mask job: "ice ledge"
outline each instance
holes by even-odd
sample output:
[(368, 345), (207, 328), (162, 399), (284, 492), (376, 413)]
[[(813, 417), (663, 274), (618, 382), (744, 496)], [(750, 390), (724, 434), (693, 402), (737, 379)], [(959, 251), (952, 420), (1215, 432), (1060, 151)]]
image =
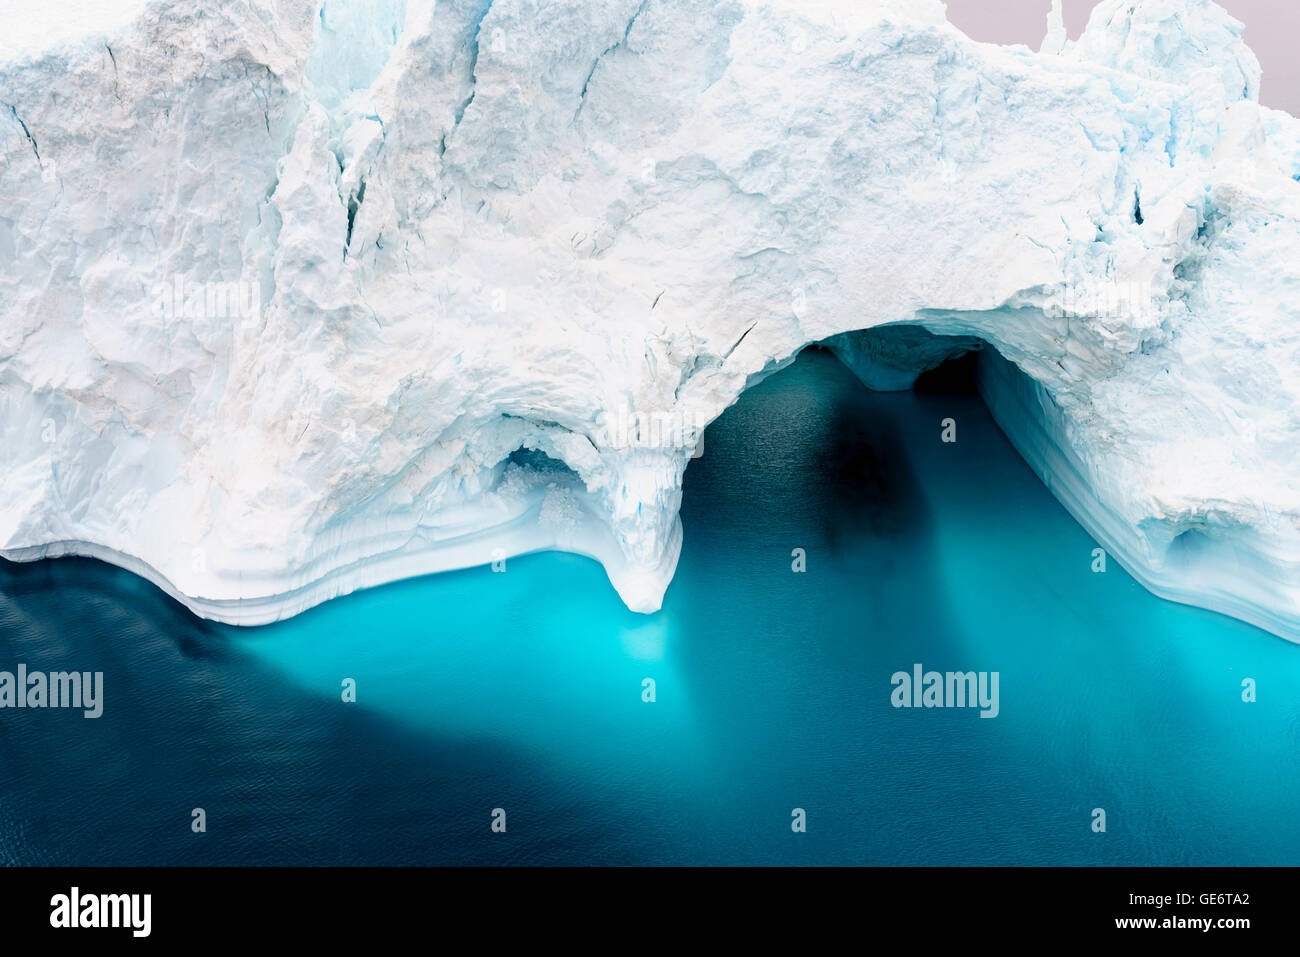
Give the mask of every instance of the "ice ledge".
[[(74, 556), (99, 559), (144, 577), (200, 617), (233, 625), (258, 626), (291, 617), (330, 599), (362, 589), (429, 574), (483, 566), (506, 573), (511, 560), (525, 554), (553, 550), (582, 555), (600, 562), (627, 608), (638, 613), (657, 612), (679, 558), (682, 542), (682, 524), (674, 513), (665, 528), (665, 538), (644, 561), (631, 560), (611, 534), (607, 522), (580, 505), (559, 527), (541, 514), (550, 506), (545, 495), (536, 495), (508, 518), (484, 514), (449, 538), (431, 541), (418, 530), (399, 531), (389, 522), (353, 525), (332, 538), (330, 548), (301, 561), (283, 563), (294, 572), (280, 577), (266, 574), (247, 580), (237, 573), (191, 569), (184, 590), (144, 559), (123, 550), (87, 541), (57, 541), (29, 547), (0, 549), (0, 558), (23, 562)], [(240, 568), (237, 556), (224, 556), (221, 569)], [(260, 553), (256, 558), (264, 565), (268, 557)]]
[(1033, 470), (1081, 526), (1144, 587), (1162, 598), (1214, 611), (1245, 621), (1294, 642), (1300, 642), (1300, 534), (1284, 532), (1264, 536), (1251, 526), (1256, 516), (1236, 514), (1230, 502), (1218, 509), (1210, 502), (1188, 513), (1149, 518), (1138, 522), (1121, 511), (1125, 496), (1122, 485), (1129, 467), (1119, 462), (1086, 464), (1070, 445), (1070, 426), (1050, 394), (993, 351), (982, 351), (978, 362), (978, 388), (996, 422)]

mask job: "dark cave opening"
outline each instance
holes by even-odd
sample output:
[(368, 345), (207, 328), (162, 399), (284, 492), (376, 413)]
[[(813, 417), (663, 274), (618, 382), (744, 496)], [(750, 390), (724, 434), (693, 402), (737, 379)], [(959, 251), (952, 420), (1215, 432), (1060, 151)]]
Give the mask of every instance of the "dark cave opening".
[(980, 348), (976, 347), (944, 360), (938, 365), (921, 373), (912, 388), (919, 393), (934, 394), (970, 394), (977, 393), (977, 371)]

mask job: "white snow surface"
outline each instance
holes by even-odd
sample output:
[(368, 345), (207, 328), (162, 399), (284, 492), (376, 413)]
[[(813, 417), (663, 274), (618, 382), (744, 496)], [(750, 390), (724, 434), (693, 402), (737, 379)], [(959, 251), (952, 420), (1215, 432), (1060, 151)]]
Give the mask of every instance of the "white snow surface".
[[(359, 587), (552, 547), (595, 556), (631, 609), (657, 610), (681, 550), (681, 477), (705, 424), (808, 344), (830, 339), (847, 362), (871, 355), (876, 379), (898, 388), (943, 352), (919, 332), (984, 341), (981, 387), (998, 421), (1052, 490), (1116, 559), (1157, 594), (1223, 611), (1300, 641), (1300, 120), (1258, 105), (1259, 68), (1233, 19), (1208, 0), (1104, 0), (1079, 41), (1068, 41), (1055, 13), (1042, 52), (976, 43), (948, 24), (938, 0), (815, 2), (739, 0), (203, 0), (95, 5), (98, 15), (70, 19), (67, 1), (36, 9), (0, 56), (0, 554), (16, 560), (80, 553), (116, 562), (156, 581), (200, 615), (245, 625), (275, 620)], [(862, 347), (861, 331), (896, 323), (920, 327), (889, 347)]]

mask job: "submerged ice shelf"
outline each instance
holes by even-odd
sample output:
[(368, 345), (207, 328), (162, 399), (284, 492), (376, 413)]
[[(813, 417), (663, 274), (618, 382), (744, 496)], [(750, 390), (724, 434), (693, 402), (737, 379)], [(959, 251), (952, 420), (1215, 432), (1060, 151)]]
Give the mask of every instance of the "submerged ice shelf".
[[(981, 388), (994, 415), (1033, 467), (1101, 544), (1157, 594), (1223, 611), (1300, 641), (1300, 120), (1258, 105), (1259, 68), (1236, 23), (1209, 0), (1104, 0), (1079, 41), (1067, 42), (1056, 11), (1042, 52), (975, 43), (947, 23), (939, 0), (843, 3), (655, 0), (254, 1), (239, 8), (184, 0), (123, 6), (124, 14), (0, 48), (0, 287), (0, 554), (17, 560), (86, 553), (148, 575), (202, 616), (243, 624), (271, 621), (358, 587), (554, 547), (598, 558), (630, 608), (656, 610), (681, 550), (681, 475), (708, 422), (809, 343), (826, 341), (873, 388), (901, 388), (952, 350), (983, 342)], [(540, 470), (512, 460), (522, 448), (544, 454)]]

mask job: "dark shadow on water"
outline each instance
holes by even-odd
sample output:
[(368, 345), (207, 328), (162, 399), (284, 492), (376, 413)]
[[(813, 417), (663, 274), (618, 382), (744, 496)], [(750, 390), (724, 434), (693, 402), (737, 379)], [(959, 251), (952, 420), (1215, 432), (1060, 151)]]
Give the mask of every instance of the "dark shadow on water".
[(806, 350), (794, 365), (750, 389), (706, 431), (704, 457), (690, 462), (684, 478), (682, 517), (689, 536), (710, 536), (716, 532), (777, 538), (791, 533), (804, 539), (810, 526), (821, 531), (821, 543), (837, 550), (861, 535), (888, 537), (925, 528), (928, 519), (891, 412), (881, 413), (873, 396), (829, 352), (815, 348)]
[[(914, 468), (906, 430), (921, 427), (917, 412), (901, 415), (911, 398), (871, 393), (830, 353), (810, 348), (791, 366), (751, 389), (707, 430), (704, 457), (691, 463), (685, 475), (682, 513), (685, 537), (681, 562), (666, 608), (682, 605), (709, 609), (706, 627), (687, 630), (679, 651), (701, 722), (723, 730), (717, 762), (736, 808), (755, 804), (775, 823), (800, 806), (823, 823), (822, 830), (802, 835), (796, 860), (844, 863), (897, 860), (898, 852), (882, 848), (899, 840), (878, 830), (897, 818), (898, 787), (881, 786), (915, 758), (888, 730), (900, 715), (890, 707), (890, 674), (917, 661), (959, 664), (962, 629), (932, 571), (938, 564), (932, 515)], [(791, 859), (766, 844), (726, 848), (734, 860), (765, 864)], [(943, 774), (976, 776), (987, 752), (974, 746), (956, 754)], [(942, 839), (943, 816), (927, 822), (939, 829), (927, 835), (919, 815), (911, 838), (922, 860), (928, 841)], [(950, 716), (913, 725), (942, 737)], [(805, 551), (806, 571), (794, 571), (792, 550)]]
[(833, 551), (838, 552), (861, 542), (863, 535), (876, 540), (893, 538), (911, 532), (926, 521), (925, 508), (891, 418), (873, 416), (869, 403), (859, 398), (838, 398), (829, 416), (829, 430), (824, 447), (810, 453), (811, 462), (822, 482), (823, 532)]
[[(123, 570), (93, 560), (69, 558), (26, 564), (0, 562), (0, 669), (103, 671), (104, 711), (96, 720), (66, 709), (0, 711), (0, 863), (14, 865), (373, 864), (475, 864), (544, 862), (553, 859), (551, 819), (596, 820), (602, 812), (584, 795), (505, 741), (470, 734), (447, 737), (403, 727), (365, 708), (341, 702), (337, 689), (303, 690), (284, 674), (234, 647), (218, 626), (195, 617), (165, 594)], [(657, 858), (657, 851), (634, 835), (576, 828), (564, 836), (563, 851), (571, 859), (618, 864)], [(488, 826), (493, 807), (508, 808), (508, 833), (494, 835)], [(194, 808), (206, 811), (207, 833), (191, 831)]]
[[(753, 388), (709, 427), (705, 439), (706, 455), (690, 463), (684, 478), (682, 513), (688, 552), (694, 539), (710, 540), (723, 536), (745, 542), (770, 541), (772, 545), (825, 548), (845, 559), (868, 539), (886, 547), (891, 539), (907, 538), (913, 544), (926, 540), (931, 521), (920, 485), (911, 468), (896, 409), (887, 405), (891, 398), (870, 393), (827, 350), (807, 349), (793, 365)], [(810, 529), (816, 532), (815, 541), (807, 540)]]

